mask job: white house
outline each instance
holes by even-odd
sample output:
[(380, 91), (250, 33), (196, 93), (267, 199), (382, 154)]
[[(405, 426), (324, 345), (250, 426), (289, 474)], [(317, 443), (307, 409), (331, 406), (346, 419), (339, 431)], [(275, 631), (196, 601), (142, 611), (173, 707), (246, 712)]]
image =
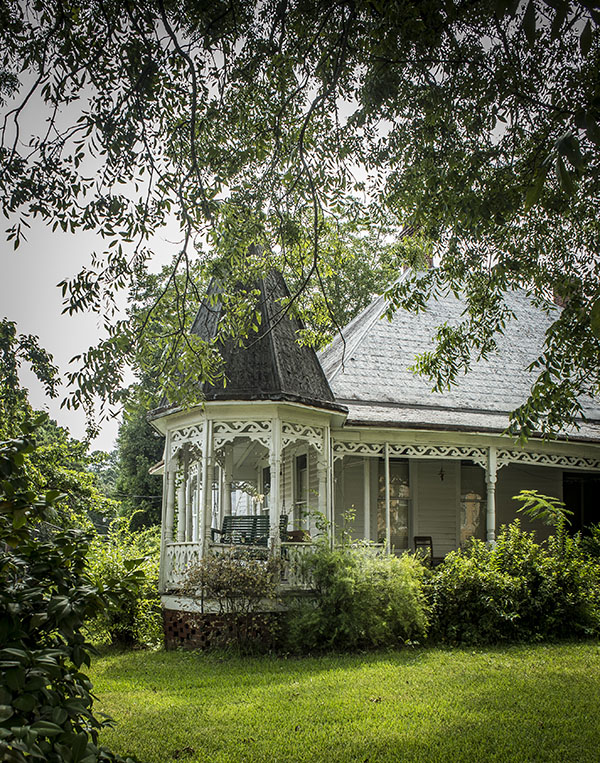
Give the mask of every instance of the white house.
[[(526, 399), (533, 377), (526, 367), (539, 353), (550, 318), (520, 293), (509, 294), (509, 304), (515, 315), (500, 338), (498, 354), (476, 364), (456, 388), (442, 394), (432, 392), (430, 382), (410, 371), (415, 355), (430, 347), (438, 325), (459, 320), (463, 307), (452, 294), (429, 303), (427, 310), (416, 315), (400, 310), (388, 322), (384, 297), (375, 300), (319, 355), (294, 340), (301, 323), (287, 314), (278, 301), (288, 293), (281, 276), (273, 270), (261, 283), (259, 331), (242, 348), (232, 343), (222, 348), (227, 385), (203, 386), (206, 404), (190, 410), (164, 408), (152, 413), (153, 425), (166, 436), (160, 585), (165, 607), (183, 610), (193, 603), (172, 598), (190, 563), (223, 547), (215, 533), (229, 514), (269, 515), (271, 552), (285, 559), (284, 586), (302, 586), (294, 565), (317, 531), (316, 512), (327, 517), (332, 534), (345, 522), (355, 538), (364, 538), (394, 553), (413, 548), (415, 536), (431, 537), (434, 557), (442, 557), (472, 536), (493, 541), (499, 527), (514, 518), (517, 505), (511, 498), (523, 488), (564, 499), (575, 513), (575, 529), (600, 519), (600, 407), (596, 401), (587, 401), (581, 427), (551, 442), (533, 438), (522, 448), (504, 433), (510, 412)], [(192, 330), (207, 340), (215, 335), (220, 313), (217, 284), (212, 284)], [(280, 515), (288, 516), (288, 530), (305, 530), (281, 537)]]

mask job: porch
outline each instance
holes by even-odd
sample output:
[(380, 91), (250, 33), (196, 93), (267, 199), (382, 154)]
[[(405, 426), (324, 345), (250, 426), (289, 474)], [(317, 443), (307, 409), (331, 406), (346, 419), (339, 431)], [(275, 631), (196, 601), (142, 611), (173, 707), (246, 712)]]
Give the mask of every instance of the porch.
[[(586, 448), (570, 443), (532, 443), (528, 450), (509, 447), (506, 438), (464, 434), (366, 431), (344, 432), (331, 427), (335, 414), (298, 405), (255, 402), (252, 406), (208, 404), (200, 420), (188, 425), (182, 422), (167, 431), (160, 589), (165, 596), (181, 587), (188, 568), (208, 556), (225, 553), (242, 540), (245, 548), (282, 559), (281, 590), (306, 590), (311, 586), (301, 573), (301, 560), (313, 547), (317, 537), (326, 533), (332, 546), (342, 531), (352, 541), (365, 542), (390, 554), (414, 550), (417, 536), (432, 537), (434, 558), (440, 559), (473, 537), (493, 543), (498, 526), (514, 520), (517, 506), (511, 498), (523, 488), (562, 498), (564, 476), (598, 472), (600, 461), (590, 458)], [(227, 538), (234, 543), (220, 543), (225, 521), (253, 517), (261, 525), (260, 543), (251, 537)], [(543, 537), (543, 525), (531, 526), (522, 520), (524, 527)], [(257, 409), (262, 409), (263, 417), (255, 418)]]

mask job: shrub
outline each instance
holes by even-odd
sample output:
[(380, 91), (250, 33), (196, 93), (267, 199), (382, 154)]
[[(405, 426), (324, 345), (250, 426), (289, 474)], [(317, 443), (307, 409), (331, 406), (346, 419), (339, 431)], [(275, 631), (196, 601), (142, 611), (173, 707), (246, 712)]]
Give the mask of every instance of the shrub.
[(372, 648), (380, 646), (395, 646), (424, 636), (428, 626), (427, 608), (422, 588), (422, 581), (425, 571), (423, 566), (416, 558), (406, 555), (400, 557), (376, 555), (370, 547), (343, 547), (334, 551), (323, 545), (305, 559), (305, 573), (314, 580), (314, 596), (297, 604), (290, 612), (288, 623), (288, 646), (294, 651)]
[(81, 633), (84, 619), (111, 605), (112, 598), (103, 590), (93, 585), (86, 572), (85, 563), (89, 534), (72, 529), (40, 533), (40, 529), (58, 495), (56, 491), (50, 491), (41, 499), (31, 492), (29, 479), (24, 468), (24, 455), (34, 450), (30, 429), (22, 439), (0, 444), (0, 760), (19, 763), (34, 759), (55, 763), (92, 763), (96, 761), (123, 760), (98, 747), (98, 732), (103, 724), (93, 716), (91, 684), (84, 671), (94, 650)]
[[(130, 530), (129, 518), (119, 517), (112, 521), (105, 535), (95, 534), (90, 545), (87, 561), (90, 576), (94, 583), (108, 590), (117, 587), (123, 592), (113, 608), (103, 611), (88, 624), (91, 633), (96, 641), (108, 641), (113, 644), (150, 646), (158, 644), (162, 639), (162, 624), (158, 584), (160, 541), (160, 528), (154, 527), (139, 531)], [(130, 587), (124, 586), (123, 582), (129, 580), (134, 569), (138, 572), (136, 585)]]
[[(201, 596), (202, 602), (217, 603), (219, 614), (228, 616), (234, 627), (233, 636), (239, 649), (246, 651), (259, 645), (252, 642), (251, 636), (256, 630), (263, 632), (270, 629), (271, 643), (276, 639), (275, 622), (273, 618), (258, 615), (266, 600), (271, 602), (277, 598), (280, 573), (280, 562), (271, 556), (267, 551), (232, 548), (228, 552), (206, 557), (189, 568), (182, 592), (188, 595)], [(262, 627), (257, 629), (253, 627), (261, 621)], [(263, 647), (270, 645), (264, 642)]]
[(600, 524), (595, 524), (587, 527), (588, 534), (582, 537), (582, 547), (587, 556), (592, 559), (596, 560), (600, 562)]
[(501, 529), (494, 547), (487, 547), (483, 542), (475, 540), (464, 550), (451, 553), (433, 573), (427, 585), (432, 611), (431, 637), (452, 643), (489, 643), (511, 640), (525, 640), (595, 634), (600, 632), (600, 567), (585, 557), (579, 537), (571, 538), (565, 534), (552, 536), (545, 547), (535, 543), (533, 534), (522, 530), (518, 520)]

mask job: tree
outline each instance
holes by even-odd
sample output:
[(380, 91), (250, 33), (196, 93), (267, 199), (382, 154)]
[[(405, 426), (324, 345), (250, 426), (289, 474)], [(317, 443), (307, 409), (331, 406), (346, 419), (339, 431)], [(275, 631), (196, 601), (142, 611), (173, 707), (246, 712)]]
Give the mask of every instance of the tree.
[(131, 517), (131, 528), (135, 529), (161, 523), (162, 479), (159, 475), (149, 474), (149, 469), (163, 458), (164, 440), (153, 428), (147, 420), (148, 409), (144, 403), (139, 404), (139, 397), (128, 403), (118, 435), (118, 475), (116, 485), (116, 494), (121, 503), (121, 513), (125, 516)]
[(23, 363), (27, 363), (38, 379), (43, 384), (46, 394), (50, 397), (55, 397), (58, 393), (59, 380), (58, 369), (53, 363), (52, 357), (41, 347), (35, 336), (18, 334), (15, 323), (4, 318), (0, 322), (0, 440), (16, 437), (21, 425), (31, 418), (32, 411), (28, 403), (27, 392), (21, 385), (19, 377), (19, 369)]
[[(382, 230), (393, 236), (412, 229), (440, 260), (439, 267), (392, 291), (392, 305), (419, 308), (428, 294), (451, 288), (466, 302), (463, 324), (441, 330), (439, 350), (424, 356), (417, 365), (442, 389), (476, 358), (490, 352), (509, 315), (503, 294), (521, 287), (548, 310), (554, 293), (563, 300), (536, 364), (538, 376), (529, 399), (513, 416), (514, 431), (526, 436), (540, 429), (548, 435), (580, 415), (579, 396), (599, 391), (600, 290), (597, 215), (600, 133), (598, 5), (578, 0), (428, 1), (416, 4), (367, 0), (268, 0), (263, 3), (148, 0), (139, 3), (11, 2), (4, 5), (0, 86), (7, 102), (2, 134), (0, 186), (3, 212), (11, 220), (8, 235), (17, 247), (32, 215), (68, 230), (95, 228), (107, 239), (107, 249), (63, 287), (67, 310), (112, 310), (115, 290), (135, 283), (150, 257), (149, 240), (171, 214), (180, 224), (182, 244), (172, 269), (183, 277), (182, 301), (193, 291), (188, 264), (197, 255), (228, 281), (231, 295), (237, 282), (275, 264), (298, 285), (291, 302), (295, 307), (304, 291), (320, 287), (325, 310), (334, 318), (321, 245), (330, 225), (340, 220), (372, 232)], [(89, 405), (94, 392), (110, 402), (118, 399), (123, 364), (130, 361), (142, 326), (112, 319), (108, 338), (80, 358), (71, 405)], [(195, 363), (206, 374), (214, 371), (214, 348), (190, 338), (175, 354), (179, 371)], [(20, 137), (27, 105), (46, 105), (49, 122), (30, 142)], [(233, 297), (228, 303), (234, 319), (244, 308)], [(222, 324), (224, 333), (241, 323), (233, 319)]]
[(56, 396), (59, 384), (58, 371), (51, 356), (40, 347), (36, 337), (19, 335), (13, 322), (3, 319), (0, 323), (0, 441), (19, 438), (23, 429), (29, 428), (36, 422), (37, 446), (25, 456), (30, 489), (39, 495), (50, 489), (58, 491), (59, 496), (52, 501), (52, 508), (47, 510), (54, 523), (63, 527), (91, 527), (92, 523), (101, 525), (116, 513), (118, 504), (105, 495), (98, 487), (98, 480), (91, 467), (102, 457), (98, 454), (92, 457), (88, 453), (88, 443), (71, 438), (68, 431), (39, 411), (34, 411), (29, 403), (27, 390), (20, 385), (19, 370), (27, 362), (50, 397)]
[(106, 587), (94, 585), (85, 569), (88, 534), (80, 530), (69, 529), (43, 535), (40, 530), (58, 493), (55, 489), (38, 496), (32, 489), (24, 458), (34, 452), (33, 426), (25, 425), (22, 437), (0, 445), (0, 576), (0, 758), (18, 763), (33, 759), (59, 763), (63, 761), (124, 761), (98, 746), (99, 730), (107, 723), (98, 720), (92, 712), (92, 686), (84, 671), (94, 650), (82, 633), (84, 620), (110, 608), (125, 594), (138, 588), (143, 576), (135, 563), (129, 566), (126, 576), (106, 581)]

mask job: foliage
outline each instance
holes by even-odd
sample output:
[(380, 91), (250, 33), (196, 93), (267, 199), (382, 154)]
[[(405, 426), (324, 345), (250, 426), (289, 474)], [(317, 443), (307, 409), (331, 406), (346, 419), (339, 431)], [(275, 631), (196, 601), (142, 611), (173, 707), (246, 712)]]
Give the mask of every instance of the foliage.
[(433, 638), (452, 643), (491, 643), (517, 639), (530, 640), (600, 634), (600, 566), (586, 558), (580, 537), (552, 536), (545, 547), (535, 543), (533, 533), (524, 532), (517, 521), (501, 529), (495, 545), (491, 547), (476, 539), (464, 550), (451, 552), (440, 566), (435, 569), (427, 585), (431, 604), (431, 634)]
[(221, 614), (237, 613), (245, 615), (256, 611), (265, 599), (276, 599), (278, 592), (278, 581), (280, 569), (279, 562), (267, 553), (258, 556), (252, 551), (235, 548), (217, 555), (208, 556), (189, 568), (183, 590), (193, 595), (200, 593), (204, 599), (217, 603)]
[[(246, 652), (270, 648), (278, 636), (278, 621), (261, 610), (266, 600), (272, 603), (277, 600), (280, 571), (280, 562), (263, 549), (250, 549), (233, 548), (226, 552), (206, 557), (189, 567), (182, 590), (185, 594), (201, 598), (202, 602), (206, 601), (218, 604), (220, 614), (226, 616), (233, 629), (233, 641), (239, 650)], [(255, 633), (260, 633), (260, 644), (256, 638)], [(264, 638), (268, 632), (270, 638)]]
[(600, 563), (600, 524), (595, 524), (587, 528), (589, 533), (582, 537), (582, 546), (586, 554)]
[(162, 459), (165, 439), (157, 433), (147, 420), (148, 409), (145, 404), (144, 397), (134, 393), (125, 408), (118, 436), (118, 451), (116, 493), (121, 503), (121, 513), (130, 519), (131, 527), (135, 529), (160, 524), (162, 492), (162, 481), (159, 475), (149, 473), (149, 469)]
[(25, 456), (27, 466), (26, 473), (32, 492), (41, 493), (53, 488), (59, 494), (49, 510), (48, 519), (63, 527), (89, 527), (92, 523), (101, 524), (117, 512), (117, 504), (100, 491), (91, 468), (101, 456), (89, 456), (87, 443), (72, 438), (67, 431), (45, 415), (33, 410), (28, 401), (27, 390), (20, 385), (19, 372), (23, 364), (27, 363), (43, 385), (47, 394), (52, 397), (56, 395), (59, 383), (58, 370), (53, 364), (52, 359), (39, 345), (35, 337), (17, 335), (14, 323), (4, 320), (0, 324), (0, 439), (17, 438), (23, 427), (30, 427), (36, 421), (36, 448)]
[[(89, 666), (93, 650), (82, 634), (83, 621), (117, 601), (122, 588), (102, 589), (92, 584), (85, 570), (89, 534), (71, 529), (47, 533), (42, 523), (59, 494), (51, 489), (41, 498), (33, 492), (24, 467), (26, 456), (34, 450), (31, 427), (26, 427), (25, 437), (0, 445), (0, 663), (0, 758), (15, 763), (32, 759), (61, 763), (91, 763), (95, 761), (117, 759), (98, 746), (98, 733), (103, 724), (92, 714), (92, 685), (82, 669)], [(120, 581), (122, 586), (134, 586), (138, 575), (133, 569), (128, 578)]]
[(96, 476), (97, 485), (100, 492), (104, 495), (110, 498), (115, 498), (117, 477), (118, 473), (118, 456), (116, 448), (109, 452), (101, 451), (93, 451), (90, 455), (90, 460), (87, 467), (90, 472)]
[[(105, 534), (96, 534), (91, 540), (87, 557), (88, 573), (94, 584), (104, 589), (119, 588), (123, 594), (112, 608), (100, 612), (87, 626), (94, 640), (101, 641), (107, 638), (110, 643), (128, 646), (135, 645), (156, 645), (162, 640), (162, 624), (158, 586), (160, 535), (159, 527), (155, 527), (136, 532), (131, 530), (129, 519), (121, 517), (113, 520)], [(127, 581), (131, 578), (132, 570), (136, 571), (137, 578), (135, 586), (128, 586)]]
[(518, 508), (516, 512), (523, 513), (533, 520), (540, 519), (546, 524), (556, 528), (558, 534), (562, 535), (569, 521), (567, 517), (574, 513), (566, 509), (564, 502), (554, 497), (542, 494), (535, 490), (521, 490), (519, 494), (512, 498), (524, 504)]
[[(419, 235), (440, 261), (440, 267), (390, 291), (391, 306), (422, 307), (427, 296), (451, 289), (462, 297), (466, 310), (458, 326), (441, 326), (438, 346), (416, 364), (440, 389), (454, 382), (478, 358), (490, 354), (511, 315), (503, 296), (521, 287), (554, 317), (534, 366), (536, 377), (530, 397), (513, 415), (513, 430), (526, 437), (539, 429), (549, 435), (581, 414), (580, 396), (599, 390), (600, 285), (597, 259), (600, 123), (597, 91), (600, 13), (595, 5), (574, 0), (463, 3), (434, 0), (418, 3), (265, 1), (108, 3), (96, 0), (83, 4), (10, 0), (5, 5), (1, 32), (0, 91), (5, 117), (0, 137), (0, 196), (11, 242), (18, 247), (33, 216), (64, 230), (96, 230), (107, 247), (63, 287), (68, 312), (90, 309), (104, 312), (110, 335), (81, 356), (70, 405), (87, 405), (95, 392), (108, 404), (119, 399), (124, 366), (134, 358), (140, 326), (114, 316), (116, 291), (128, 288), (147, 272), (153, 234), (168, 221), (179, 228), (181, 245), (171, 269), (184, 280), (183, 296), (194, 291), (187, 272), (197, 253), (224, 277), (230, 301), (220, 330), (226, 333), (246, 310), (248, 295), (236, 294), (235, 284), (276, 264), (303, 289), (321, 289), (323, 307), (336, 325), (334, 281), (322, 256), (330, 230), (341, 222), (398, 240), (406, 231)], [(214, 373), (215, 351), (179, 327), (161, 337), (165, 373), (175, 368), (175, 379)], [(566, 304), (556, 312), (548, 304), (555, 292)]]
[(21, 387), (19, 376), (19, 369), (24, 362), (28, 364), (35, 375), (42, 384), (47, 395), (54, 398), (58, 392), (58, 369), (54, 366), (52, 357), (39, 345), (38, 339), (33, 335), (17, 335), (16, 324), (4, 318), (0, 322), (0, 439), (7, 439), (16, 435), (22, 423), (30, 418), (31, 410), (28, 404), (26, 390)]
[(376, 761), (380, 763), (439, 763), (444, 760), (459, 763), (481, 760), (595, 763), (600, 742), (600, 728), (595, 716), (600, 670), (597, 641), (587, 642), (456, 649), (440, 648), (414, 648), (355, 655), (331, 654), (305, 658), (239, 657), (178, 651), (109, 653), (94, 662), (92, 675), (105, 711), (119, 717), (136, 719), (103, 732), (102, 738), (116, 750), (133, 750), (146, 763), (160, 763), (177, 758), (190, 763), (205, 760), (261, 763), (266, 760), (300, 763), (304, 761)]
[(412, 556), (379, 555), (369, 547), (345, 547), (332, 550), (322, 543), (305, 561), (305, 574), (314, 581), (314, 599), (298, 603), (289, 615), (289, 646), (295, 651), (309, 651), (331, 649), (357, 649), (387, 646), (391, 647), (422, 638), (426, 634), (428, 623), (427, 607), (422, 589), (424, 567)]
[(60, 527), (75, 527), (90, 528), (94, 526), (102, 528), (115, 516), (119, 508), (118, 502), (104, 495), (98, 487), (98, 479), (91, 469), (98, 456), (89, 456), (87, 443), (71, 437), (67, 430), (59, 426), (52, 420), (45, 417), (36, 430), (36, 450), (27, 457), (27, 472), (34, 490), (38, 492), (52, 488), (61, 492), (47, 518)]

